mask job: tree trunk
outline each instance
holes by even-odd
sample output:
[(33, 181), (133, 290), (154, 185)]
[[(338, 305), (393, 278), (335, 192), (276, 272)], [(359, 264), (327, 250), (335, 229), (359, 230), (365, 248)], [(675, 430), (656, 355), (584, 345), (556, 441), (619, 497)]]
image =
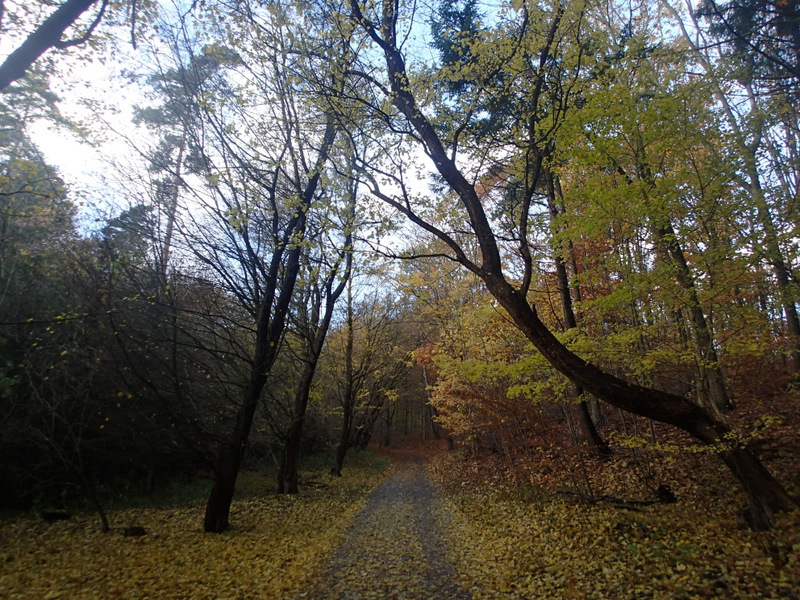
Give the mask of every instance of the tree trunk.
[(752, 454), (739, 442), (728, 439), (731, 430), (727, 425), (714, 419), (706, 410), (685, 398), (657, 390), (626, 382), (584, 361), (561, 344), (543, 324), (533, 308), (501, 277), (489, 277), (486, 282), (490, 290), (507, 311), (518, 327), (551, 364), (576, 384), (609, 403), (626, 411), (678, 427), (708, 445), (721, 446), (717, 452), (741, 485), (749, 500), (754, 522), (765, 528), (774, 512), (794, 509), (798, 506), (788, 495), (780, 484)]
[[(573, 388), (574, 397), (579, 399), (578, 403), (577, 418), (582, 437), (586, 442), (591, 452), (598, 455), (607, 456), (612, 453), (607, 442), (601, 437), (595, 424), (592, 420), (588, 406), (583, 396), (583, 391), (578, 385)], [(557, 280), (560, 297), (565, 330), (577, 328), (577, 318), (574, 311), (567, 269), (563, 251), (557, 247), (553, 249)], [(557, 219), (560, 213), (566, 212), (563, 209), (559, 210), (560, 188), (559, 182), (549, 170), (545, 168), (544, 172), (548, 193), (548, 206), (551, 218), (551, 227), (557, 227)]]
[(779, 300), (784, 313), (784, 317), (791, 342), (791, 349), (789, 355), (789, 368), (793, 379), (800, 377), (800, 317), (797, 310), (795, 286), (792, 282), (792, 273), (784, 258), (777, 239), (776, 229), (763, 197), (763, 191), (758, 183), (756, 175), (751, 175), (751, 179), (755, 178), (756, 183), (750, 185), (753, 196), (757, 201), (758, 216), (764, 227), (765, 233), (765, 240), (763, 252), (767, 261), (771, 265), (777, 284)]
[(221, 533), (229, 527), (230, 508), (234, 493), (236, 480), (239, 472), (247, 441), (260, 395), (267, 379), (265, 370), (255, 370), (247, 387), (244, 401), (238, 412), (236, 424), (230, 439), (222, 445), (217, 464), (215, 482), (207, 502), (204, 520), (204, 532)]
[(98, 0), (67, 0), (32, 32), (21, 45), (8, 56), (0, 67), (0, 91), (4, 90), (7, 86), (23, 76), (36, 60), (50, 48), (58, 45), (64, 32), (90, 7)]
[(347, 333), (345, 353), (345, 387), (342, 405), (343, 410), (342, 425), (339, 442), (336, 453), (336, 463), (332, 473), (337, 476), (341, 476), (344, 460), (350, 445), (350, 440), (353, 416), (353, 411), (355, 407), (355, 393), (353, 351), (354, 340), (352, 284), (348, 281), (347, 294)]
[(177, 213), (178, 202), (180, 195), (180, 189), (182, 178), (181, 173), (183, 164), (187, 133), (184, 129), (178, 149), (178, 154), (173, 175), (173, 187), (168, 201), (167, 210), (167, 221), (163, 243), (161, 249), (160, 262), (161, 274), (163, 282), (167, 282), (168, 269)]
[[(296, 244), (288, 253), (279, 295), (273, 311), (270, 294), (266, 295), (261, 307), (257, 327), (255, 356), (249, 382), (237, 414), (237, 420), (230, 440), (221, 446), (216, 472), (216, 479), (207, 504), (204, 522), (204, 531), (218, 533), (228, 529), (230, 507), (233, 497), (236, 481), (260, 396), (277, 356), (278, 348), (285, 326), (285, 320), (299, 270), (300, 244)], [(278, 248), (273, 257), (272, 272), (277, 276), (282, 250)], [(296, 227), (290, 227), (291, 231), (303, 233), (305, 225), (305, 218), (300, 218)]]
[[(420, 218), (413, 210), (385, 195), (379, 196), (407, 216), (411, 221), (442, 239), (453, 251), (455, 259), (482, 279), (490, 292), (504, 308), (519, 329), (556, 370), (562, 373), (576, 385), (618, 408), (680, 428), (705, 444), (722, 446), (717, 451), (739, 481), (750, 499), (754, 514), (768, 522), (770, 514), (776, 510), (791, 510), (798, 506), (755, 457), (734, 440), (727, 440), (730, 428), (710, 415), (707, 411), (683, 397), (626, 382), (588, 363), (567, 349), (547, 328), (539, 318), (534, 306), (528, 304), (526, 293), (515, 289), (503, 276), (503, 261), (491, 224), (473, 184), (466, 179), (444, 146), (436, 130), (418, 106), (407, 77), (405, 62), (396, 42), (396, 3), (391, 0), (383, 0), (380, 31), (364, 16), (357, 0), (350, 0), (350, 6), (355, 20), (380, 47), (383, 53), (394, 106), (403, 114), (424, 144), (425, 151), (444, 180), (458, 197), (467, 214), (470, 226), (480, 249), (480, 264), (476, 264), (451, 236)], [(558, 12), (554, 24), (562, 17)]]
[(671, 224), (658, 228), (655, 236), (657, 244), (665, 248), (679, 284), (688, 294), (688, 305), (699, 368), (699, 392), (707, 395), (707, 404), (716, 410), (730, 410), (734, 408), (727, 391), (724, 378), (714, 344), (713, 337), (702, 309), (691, 272)]
[(738, 479), (749, 501), (747, 509), (749, 515), (745, 523), (751, 528), (757, 530), (765, 530), (771, 528), (771, 519), (774, 514), (779, 512), (796, 509), (798, 504), (789, 497), (783, 488), (756, 457), (740, 444), (727, 451), (723, 451), (719, 454), (721, 458)]
[[(215, 473), (216, 479), (208, 500), (204, 521), (204, 531), (218, 533), (227, 529), (229, 525), (229, 515), (236, 482), (259, 399), (277, 355), (279, 343), (285, 327), (285, 319), (299, 270), (300, 244), (289, 250), (279, 297), (272, 312), (271, 296), (267, 293), (261, 307), (257, 327), (255, 355), (250, 377), (231, 438), (221, 446)], [(282, 250), (276, 248), (272, 268), (276, 278)], [(301, 219), (296, 228), (291, 226), (292, 231), (303, 232), (305, 219)]]
[[(359, 424), (356, 428), (351, 445), (356, 447), (361, 451), (366, 450), (372, 437), (375, 425), (383, 411), (386, 398), (385, 394), (379, 390), (373, 389), (370, 393), (368, 405), (365, 410)], [(379, 402), (380, 397), (385, 399)]]
[[(582, 436), (589, 446), (589, 452), (601, 456), (610, 456), (612, 452), (607, 442), (600, 435), (598, 430), (591, 416), (588, 404), (585, 399), (581, 399), (577, 405), (578, 421)], [(580, 395), (582, 397), (582, 390)]]
[(298, 467), (304, 421), (311, 385), (316, 368), (316, 359), (312, 363), (307, 363), (297, 389), (294, 406), (293, 419), (288, 432), (287, 440), (285, 444), (278, 476), (278, 493), (293, 494), (298, 493)]
[(428, 409), (432, 432), (435, 440), (441, 439), (440, 427), (436, 422), (435, 418), (438, 412), (435, 406), (431, 402), (431, 389), (427, 371), (427, 367), (423, 362), (422, 367), (423, 382), (425, 387), (426, 400), (427, 399), (426, 405)]
[(75, 471), (84, 488), (89, 499), (100, 519), (101, 523), (101, 532), (106, 533), (110, 532), (110, 527), (107, 515), (96, 493), (95, 488), (89, 476), (85, 471), (82, 464), (76, 467), (75, 466)]
[(396, 407), (395, 403), (391, 402), (386, 408), (384, 423), (384, 427), (383, 446), (388, 448), (391, 444), (391, 431), (394, 419)]
[[(698, 362), (698, 391), (706, 401), (704, 405), (709, 406), (716, 411), (727, 411), (733, 409), (725, 384), (715, 347), (712, 332), (701, 306), (693, 274), (687, 261), (681, 245), (668, 216), (659, 215), (656, 209), (651, 208), (649, 218), (651, 231), (660, 256), (671, 268), (680, 287), (685, 291), (694, 337), (695, 352)], [(653, 205), (649, 194), (658, 188), (648, 160), (644, 142), (637, 134), (634, 142), (637, 164), (637, 171), (648, 188), (643, 193), (645, 202), (649, 207)], [(632, 178), (619, 169), (630, 183)]]
[[(292, 420), (284, 447), (278, 474), (278, 493), (291, 494), (298, 493), (299, 461), (304, 422), (312, 383), (315, 375), (319, 357), (327, 335), (336, 302), (350, 278), (352, 255), (348, 252), (345, 272), (342, 280), (335, 290), (331, 288), (339, 268), (332, 269), (328, 283), (325, 312), (319, 323), (319, 306), (315, 308), (311, 320), (314, 337), (307, 344), (304, 369), (296, 389)], [(350, 244), (350, 239), (348, 235), (347, 248)]]
[(348, 405), (344, 407), (343, 421), (336, 452), (335, 465), (331, 473), (336, 476), (341, 476), (343, 465), (350, 443), (350, 432), (352, 420), (351, 407)]
[[(242, 404), (239, 408), (233, 433), (229, 441), (221, 446), (215, 473), (216, 479), (208, 500), (204, 520), (204, 532), (220, 533), (229, 527), (229, 515), (237, 477), (259, 399), (277, 355), (279, 344), (284, 332), (287, 313), (300, 269), (300, 259), (302, 244), (298, 243), (306, 233), (306, 214), (316, 191), (322, 169), (327, 159), (327, 152), (335, 140), (336, 132), (331, 120), (327, 123), (322, 143), (313, 171), (300, 195), (301, 205), (284, 228), (282, 237), (273, 251), (268, 272), (263, 283), (266, 288), (260, 305), (256, 328), (255, 353), (250, 376)], [(280, 287), (276, 300), (276, 291), (280, 281)]]
[[(356, 200), (356, 185), (350, 188), (347, 224), (343, 248), (336, 263), (331, 269), (323, 287), (326, 291), (324, 312), (320, 322), (320, 312), (321, 298), (313, 307), (310, 322), (309, 334), (313, 332), (313, 338), (307, 341), (305, 367), (296, 391), (292, 422), (289, 429), (278, 474), (278, 493), (293, 494), (298, 492), (298, 469), (303, 428), (311, 387), (324, 343), (328, 333), (335, 306), (341, 295), (350, 282), (353, 258), (352, 251), (352, 227), (355, 222)], [(333, 287), (343, 260), (344, 268), (339, 284)]]

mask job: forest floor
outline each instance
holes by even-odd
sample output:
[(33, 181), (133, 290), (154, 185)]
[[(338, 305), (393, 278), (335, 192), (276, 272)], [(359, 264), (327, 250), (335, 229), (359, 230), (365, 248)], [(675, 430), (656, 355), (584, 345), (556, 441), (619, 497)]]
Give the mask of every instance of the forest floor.
[[(559, 488), (557, 482), (544, 489), (513, 479), (496, 456), (467, 457), (457, 452), (438, 452), (429, 462), (430, 475), (440, 489), (450, 525), (445, 534), (458, 585), (471, 591), (474, 600), (601, 599), (652, 600), (749, 599), (800, 600), (800, 511), (778, 515), (771, 531), (755, 532), (742, 528), (736, 515), (741, 496), (730, 475), (712, 460), (698, 460), (699, 465), (683, 464), (670, 481), (678, 491), (677, 502), (665, 504), (649, 499), (639, 482), (633, 483), (630, 455), (586, 465), (595, 480), (605, 479), (608, 486), (589, 501), (578, 485)], [(562, 473), (570, 469), (562, 456), (559, 465)], [(686, 485), (677, 485), (681, 474)], [(665, 468), (659, 475), (669, 476)]]
[[(667, 505), (639, 500), (630, 455), (588, 465), (586, 476), (602, 476), (606, 487), (594, 480), (594, 501), (560, 488), (554, 471), (569, 472), (568, 460), (559, 455), (546, 481), (519, 480), (495, 454), (471, 455), (432, 446), (366, 453), (349, 456), (342, 478), (330, 477), (322, 466), (302, 474), (300, 495), (275, 495), (265, 474), (242, 474), (232, 512), (232, 528), (224, 534), (202, 533), (203, 500), (157, 508), (132, 508), (108, 512), (114, 530), (102, 534), (93, 513), (74, 514), (70, 520), (47, 523), (34, 513), (0, 519), (0, 598), (32, 600), (65, 599), (125, 599), (260, 600), (282, 598), (332, 600), (400, 599), (509, 600), (566, 599), (604, 600), (741, 599), (800, 600), (800, 511), (780, 516), (773, 531), (761, 532), (742, 531), (736, 522), (737, 492), (713, 461), (697, 465), (684, 487), (679, 478), (687, 472), (686, 458), (672, 475), (666, 466), (657, 475), (668, 480), (678, 494), (678, 501)], [(143, 526), (145, 536), (124, 536), (125, 527)], [(799, 459), (794, 451), (784, 458), (794, 464)]]
[[(326, 559), (341, 543), (349, 525), (362, 508), (366, 497), (387, 475), (387, 461), (370, 453), (349, 456), (344, 476), (335, 478), (327, 474), (328, 465), (301, 470), (301, 492), (295, 496), (274, 493), (275, 479), (262, 471), (240, 473), (231, 514), (231, 528), (223, 534), (203, 534), (202, 524), (207, 488), (198, 491), (193, 499), (177, 502), (168, 501), (161, 507), (138, 507), (108, 510), (112, 531), (103, 534), (96, 513), (76, 512), (70, 519), (46, 523), (36, 512), (0, 517), (0, 599), (24, 600), (117, 600), (265, 600), (290, 597), (308, 586), (311, 575), (320, 571)], [(146, 535), (125, 536), (125, 528), (142, 527)]]
[(726, 473), (715, 468), (715, 463), (700, 458), (693, 479), (686, 487), (673, 484), (680, 494), (678, 502), (666, 504), (638, 499), (629, 455), (588, 465), (605, 479), (619, 481), (618, 492), (632, 499), (598, 495), (591, 503), (579, 494), (559, 492), (556, 484), (544, 490), (514, 480), (496, 455), (471, 456), (430, 446), (387, 453), (394, 465), (394, 473), (369, 495), (363, 509), (355, 518), (341, 546), (330, 557), (309, 588), (297, 597), (324, 600), (400, 599), (407, 600), (447, 599), (500, 600), (572, 599), (598, 600), (749, 599), (800, 600), (800, 511), (779, 516), (774, 529), (768, 532), (743, 531), (736, 519), (736, 486), (726, 485)]

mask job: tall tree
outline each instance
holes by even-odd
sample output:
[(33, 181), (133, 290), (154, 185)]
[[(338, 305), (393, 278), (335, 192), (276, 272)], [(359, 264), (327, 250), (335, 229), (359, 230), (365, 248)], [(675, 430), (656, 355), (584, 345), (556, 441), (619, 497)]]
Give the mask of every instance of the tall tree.
[[(662, 4), (677, 23), (682, 37), (692, 52), (692, 57), (713, 86), (713, 94), (721, 109), (721, 117), (730, 129), (728, 149), (716, 150), (720, 156), (720, 164), (735, 164), (737, 182), (750, 201), (756, 227), (752, 234), (752, 250), (773, 271), (776, 288), (776, 300), (783, 313), (790, 346), (789, 354), (791, 373), (800, 371), (800, 318), (797, 307), (798, 296), (791, 243), (787, 241), (786, 234), (797, 229), (796, 199), (800, 188), (800, 164), (797, 159), (798, 88), (796, 42), (785, 31), (796, 27), (796, 3), (705, 2), (697, 13), (689, 3), (684, 7), (662, 0)], [(710, 27), (706, 28), (701, 22), (703, 15), (708, 18)]]
[(708, 20), (712, 35), (725, 43), (729, 52), (752, 65), (754, 69), (753, 76), (761, 80), (763, 86), (774, 91), (789, 87), (795, 87), (800, 79), (800, 7), (796, 0), (735, 0), (724, 2), (713, 0), (702, 0), (695, 10), (696, 14)]
[[(194, 189), (193, 210), (184, 213), (180, 243), (206, 268), (213, 280), (241, 304), (244, 325), (251, 331), (249, 373), (230, 436), (221, 443), (214, 470), (215, 482), (206, 506), (204, 530), (217, 533), (227, 529), (235, 484), (258, 407), (279, 352), (309, 236), (316, 211), (324, 212), (328, 199), (325, 187), (326, 169), (337, 138), (337, 124), (311, 92), (308, 81), (315, 81), (328, 91), (328, 100), (342, 93), (342, 74), (350, 57), (324, 39), (300, 33), (289, 39), (283, 26), (288, 18), (309, 23), (308, 33), (316, 29), (298, 7), (276, 7), (272, 10), (240, 3), (230, 14), (229, 42), (237, 46), (235, 54), (219, 43), (208, 45), (198, 53), (190, 44), (192, 23), (186, 20), (176, 36), (187, 75), (176, 80), (190, 83), (185, 97), (191, 104), (190, 156), (185, 161), (187, 171), (201, 175), (205, 185)], [(196, 76), (214, 62), (226, 65), (209, 77)]]
[[(371, 191), (419, 226), (437, 236), (448, 245), (452, 258), (477, 275), (523, 333), (551, 364), (576, 384), (614, 406), (681, 428), (705, 444), (713, 447), (741, 484), (748, 497), (757, 522), (765, 527), (774, 511), (790, 509), (797, 506), (780, 484), (731, 432), (730, 428), (696, 404), (685, 398), (625, 381), (587, 362), (563, 345), (542, 322), (535, 305), (528, 297), (533, 264), (523, 249), (519, 252), (522, 268), (521, 283), (510, 277), (491, 221), (474, 185), (465, 174), (467, 167), (457, 161), (458, 135), (469, 124), (466, 118), (458, 125), (442, 129), (431, 117), (431, 108), (424, 103), (429, 99), (418, 88), (419, 78), (413, 77), (406, 65), (406, 57), (401, 46), (402, 34), (401, 3), (386, 0), (374, 7), (350, 0), (351, 16), (383, 56), (385, 96), (403, 119), (396, 126), (401, 130), (410, 129), (410, 137), (418, 142), (458, 201), (480, 252), (471, 254), (450, 235), (419, 215), (409, 196), (398, 198), (374, 185)], [(519, 6), (517, 10), (501, 17), (505, 54), (499, 59), (508, 69), (520, 61), (534, 61), (540, 68), (535, 72), (539, 87), (544, 89), (555, 41), (565, 41), (570, 32), (580, 37), (583, 9), (577, 5), (557, 2), (547, 6)], [(516, 116), (519, 123), (536, 122), (539, 104), (527, 104), (527, 112)], [(522, 207), (517, 234), (524, 240), (529, 217), (527, 207)], [(449, 131), (457, 132), (449, 138), (442, 137)], [(512, 86), (508, 93), (524, 91)], [(384, 120), (392, 116), (385, 113), (380, 116)]]
[[(304, 263), (306, 280), (302, 283), (305, 293), (298, 294), (301, 306), (296, 317), (303, 322), (295, 325), (302, 335), (300, 352), (298, 358), (302, 365), (300, 378), (296, 385), (294, 401), (291, 410), (291, 417), (278, 473), (278, 493), (298, 493), (299, 462), (304, 423), (312, 385), (338, 300), (349, 284), (353, 267), (353, 235), (355, 224), (355, 207), (358, 184), (356, 180), (346, 180), (347, 184), (343, 192), (347, 198), (342, 222), (337, 228), (344, 241), (333, 257), (329, 255), (331, 251), (320, 244), (316, 245), (318, 256), (304, 256)], [(314, 235), (316, 239), (328, 237)]]

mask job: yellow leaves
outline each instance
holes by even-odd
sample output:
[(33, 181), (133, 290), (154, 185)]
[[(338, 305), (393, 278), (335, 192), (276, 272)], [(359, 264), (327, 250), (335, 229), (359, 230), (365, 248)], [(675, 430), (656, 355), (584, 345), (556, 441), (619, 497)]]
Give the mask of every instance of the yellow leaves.
[[(339, 543), (367, 491), (379, 481), (382, 475), (366, 469), (349, 471), (345, 477), (332, 479), (326, 486), (304, 488), (298, 496), (281, 496), (263, 492), (236, 499), (232, 507), (233, 530), (220, 535), (202, 533), (202, 505), (163, 509), (134, 509), (109, 512), (112, 530), (108, 535), (97, 531), (97, 517), (90, 513), (75, 516), (70, 520), (48, 524), (31, 515), (4, 521), (0, 549), (0, 594), (4, 598), (39, 599), (49, 598), (90, 599), (135, 598), (209, 600), (243, 598), (280, 598), (296, 596), (324, 558)], [(148, 534), (140, 537), (123, 537), (121, 530), (133, 524), (143, 527)], [(272, 483), (260, 478), (260, 490)]]
[(768, 533), (742, 532), (726, 514), (709, 514), (708, 505), (693, 504), (683, 498), (678, 504), (641, 506), (629, 511), (602, 504), (588, 505), (552, 497), (528, 502), (483, 486), (477, 488), (459, 485), (464, 462), (451, 455), (430, 474), (444, 484), (446, 497), (443, 503), (451, 527), (444, 532), (451, 559), (456, 565), (460, 585), (471, 590), (474, 599), (531, 600), (557, 598), (617, 599), (640, 598), (671, 600), (677, 598), (791, 598), (800, 585), (800, 512), (780, 515), (776, 529)]

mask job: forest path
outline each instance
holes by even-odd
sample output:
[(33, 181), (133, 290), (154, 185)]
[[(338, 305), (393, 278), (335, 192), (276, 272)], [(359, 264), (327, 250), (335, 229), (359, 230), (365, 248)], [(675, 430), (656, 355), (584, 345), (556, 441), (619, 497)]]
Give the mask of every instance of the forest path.
[(394, 473), (368, 496), (365, 507), (352, 524), (342, 545), (334, 552), (322, 577), (314, 588), (305, 593), (302, 597), (324, 600), (364, 600), (368, 599), (415, 600), (439, 598), (468, 600), (472, 596), (455, 584), (455, 570), (447, 557), (444, 543), (440, 535), (440, 528), (447, 525), (439, 521), (442, 514), (435, 489), (427, 476), (423, 457), (417, 454), (409, 454), (396, 464)]

